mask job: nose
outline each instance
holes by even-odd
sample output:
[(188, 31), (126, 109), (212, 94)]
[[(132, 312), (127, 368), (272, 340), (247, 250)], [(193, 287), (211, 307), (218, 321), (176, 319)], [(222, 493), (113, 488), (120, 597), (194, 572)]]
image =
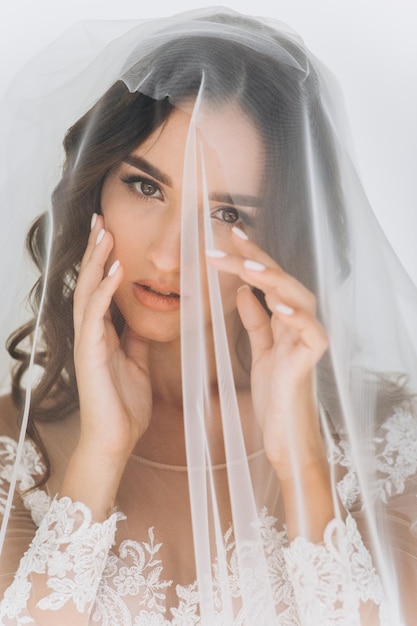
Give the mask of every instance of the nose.
[(169, 273), (174, 273), (180, 271), (180, 252), (181, 230), (181, 220), (180, 211), (167, 215), (159, 222), (151, 244), (148, 249), (148, 257), (151, 262), (160, 272)]

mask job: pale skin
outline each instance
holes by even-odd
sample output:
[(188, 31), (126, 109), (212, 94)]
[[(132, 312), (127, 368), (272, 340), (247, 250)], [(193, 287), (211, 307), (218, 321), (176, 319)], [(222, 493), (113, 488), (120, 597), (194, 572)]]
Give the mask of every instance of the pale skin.
[[(109, 174), (103, 187), (102, 214), (95, 217), (75, 292), (74, 312), (76, 373), (80, 402), (81, 432), (78, 444), (70, 461), (60, 495), (86, 503), (97, 521), (105, 520), (113, 508), (125, 466), (133, 450), (146, 455), (162, 425), (159, 408), (163, 403), (165, 420), (181, 419), (179, 310), (151, 311), (132, 297), (132, 282), (144, 279), (157, 280), (173, 289), (179, 289), (182, 162), (174, 154), (183, 154), (191, 116), (184, 110), (171, 115), (163, 127), (134, 152), (165, 175), (164, 182), (126, 162)], [(248, 333), (252, 354), (250, 387), (254, 412), (261, 429), (265, 451), (280, 481), (289, 539), (301, 534), (313, 541), (321, 541), (325, 526), (335, 515), (325, 449), (320, 430), (314, 391), (315, 367), (327, 348), (326, 333), (317, 318), (315, 298), (303, 285), (286, 273), (246, 235), (242, 222), (226, 223), (224, 208), (235, 211), (236, 207), (214, 200), (209, 204), (214, 226), (216, 251), (207, 251), (207, 262), (218, 271), (225, 299), (226, 322), (237, 329), (241, 323)], [(262, 144), (250, 120), (236, 107), (225, 107), (211, 116), (209, 111), (203, 119), (201, 140), (205, 150), (209, 192), (237, 191), (248, 196), (259, 194), (262, 162)], [(113, 297), (124, 317), (126, 326), (120, 340), (111, 322), (109, 308)], [(182, 444), (173, 440), (172, 449), (162, 451), (160, 461), (181, 462), (184, 452)], [(248, 287), (255, 287), (263, 291), (272, 316), (268, 316)], [(135, 172), (147, 180), (128, 184), (120, 180)], [(253, 146), (251, 151), (240, 149), (233, 141)], [(217, 157), (225, 154), (224, 163)], [(234, 156), (228, 159), (228, 148)]]

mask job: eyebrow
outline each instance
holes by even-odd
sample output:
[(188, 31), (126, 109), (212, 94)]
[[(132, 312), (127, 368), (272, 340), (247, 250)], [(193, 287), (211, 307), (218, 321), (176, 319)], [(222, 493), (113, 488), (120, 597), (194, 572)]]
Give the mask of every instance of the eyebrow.
[(123, 161), (145, 172), (160, 182), (167, 186), (171, 187), (173, 186), (171, 178), (159, 170), (158, 168), (151, 164), (145, 159), (139, 156), (129, 155)]
[(235, 194), (231, 194), (219, 193), (214, 192), (209, 195), (209, 199), (213, 201), (233, 205), (245, 206), (250, 207), (260, 207), (261, 203), (260, 199), (258, 197), (250, 195)]
[[(132, 155), (128, 155), (123, 161), (145, 172), (160, 182), (169, 187), (173, 187), (172, 179), (142, 157)], [(236, 205), (250, 207), (259, 207), (261, 203), (259, 198), (255, 196), (242, 194), (233, 194), (212, 192), (209, 196), (210, 200), (223, 203), (230, 205)]]

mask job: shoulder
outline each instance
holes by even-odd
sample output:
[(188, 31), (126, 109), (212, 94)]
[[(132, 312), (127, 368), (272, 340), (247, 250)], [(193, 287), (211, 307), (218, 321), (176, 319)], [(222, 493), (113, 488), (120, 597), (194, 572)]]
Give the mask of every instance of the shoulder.
[[(79, 428), (79, 411), (75, 411), (62, 419), (43, 421), (36, 420), (36, 429), (47, 451), (51, 448), (61, 447), (70, 448), (78, 438)], [(10, 393), (8, 394), (0, 395), (0, 437), (9, 437), (17, 441), (20, 434), (20, 420), (22, 413), (16, 406)]]
[(7, 394), (3, 395), (0, 395), (0, 437), (9, 437), (15, 440), (17, 440), (19, 436), (19, 412), (14, 403), (11, 394)]
[[(19, 423), (19, 412), (14, 403), (10, 394), (0, 396), (0, 464), (3, 469), (2, 474), (3, 479), (9, 476), (5, 468), (13, 466), (17, 452), (20, 432)], [(33, 485), (26, 486), (28, 476), (40, 475), (43, 470), (43, 465), (41, 455), (30, 439), (26, 438), (23, 443), (21, 463), (19, 474), (19, 480), (25, 484), (22, 488), (29, 488)], [(29, 483), (34, 482), (30, 478)]]
[[(417, 396), (398, 387), (385, 394), (385, 402), (380, 401), (380, 410), (378, 417), (382, 416), (373, 431), (369, 432), (369, 439), (366, 444), (362, 443), (362, 449), (372, 451), (372, 478), (371, 483), (373, 500), (384, 507), (397, 505), (399, 501), (411, 500), (415, 503), (415, 478), (417, 474)], [(356, 463), (352, 451), (352, 445), (347, 436), (342, 434), (335, 440), (332, 452), (333, 463), (343, 469), (342, 477), (338, 484), (339, 494), (346, 508), (350, 510), (355, 503), (362, 506)], [(414, 516), (415, 504), (412, 509), (407, 505), (410, 516)]]
[[(55, 494), (59, 489), (65, 473), (66, 467), (78, 440), (79, 430), (79, 412), (73, 412), (64, 418), (50, 421), (36, 421), (35, 425), (41, 448), (31, 438), (27, 437), (23, 445), (22, 456), (22, 465), (25, 475), (30, 474), (36, 483), (44, 473), (47, 466), (49, 467), (49, 477), (47, 483), (47, 491)], [(17, 451), (17, 444), (20, 434), (20, 421), (21, 411), (16, 407), (10, 394), (0, 396), (0, 475), (5, 463), (9, 465), (13, 462)]]
[[(13, 400), (11, 394), (0, 395), (0, 460), (2, 464), (6, 461), (13, 462), (17, 451), (20, 434), (20, 413)], [(32, 442), (27, 438), (25, 439), (23, 453), (26, 458), (30, 452), (30, 456), (40, 457), (40, 456)]]

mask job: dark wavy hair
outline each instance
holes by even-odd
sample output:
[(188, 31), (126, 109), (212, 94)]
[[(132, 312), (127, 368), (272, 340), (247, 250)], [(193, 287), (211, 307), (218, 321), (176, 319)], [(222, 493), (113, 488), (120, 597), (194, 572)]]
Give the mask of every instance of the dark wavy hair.
[[(340, 275), (345, 277), (349, 273), (348, 237), (345, 227), (343, 199), (331, 133), (321, 105), (319, 80), (300, 46), (253, 20), (219, 15), (212, 20), (230, 23), (269, 37), (272, 48), (276, 42), (287, 51), (298, 63), (287, 64), (237, 42), (218, 38), (210, 35), (180, 37), (162, 46), (128, 71), (129, 75), (145, 73), (152, 66), (152, 79), (164, 96), (157, 100), (138, 92), (130, 92), (123, 81), (116, 82), (85, 115), (68, 130), (64, 142), (66, 157), (61, 180), (53, 193), (52, 204), (54, 231), (50, 268), (47, 278), (46, 298), (41, 317), (42, 347), (35, 356), (42, 373), (33, 391), (28, 433), (40, 448), (45, 458), (47, 469), (43, 483), (49, 475), (48, 457), (36, 430), (36, 422), (62, 419), (79, 407), (73, 357), (74, 333), (72, 315), (74, 290), (93, 212), (99, 212), (102, 186), (108, 172), (167, 120), (173, 109), (173, 103), (196, 96), (204, 78), (204, 93), (216, 106), (226, 102), (235, 102), (251, 119), (261, 134), (267, 154), (267, 169), (264, 173), (262, 218), (256, 235), (260, 243), (281, 265), (313, 291), (317, 290), (309, 205), (309, 189), (305, 168), (306, 145), (302, 125), (307, 110), (321, 157), (318, 166), (332, 211), (327, 218), (337, 245)], [(22, 405), (24, 390), (24, 375), (28, 367), (29, 355), (25, 348), (33, 333), (45, 277), (47, 217), (44, 213), (33, 224), (27, 238), (27, 247), (41, 275), (30, 294), (34, 318), (11, 335), (8, 341), (8, 351), (17, 363), (13, 373), (12, 394), (17, 407)], [(294, 213), (289, 225), (284, 215), (290, 210)]]

